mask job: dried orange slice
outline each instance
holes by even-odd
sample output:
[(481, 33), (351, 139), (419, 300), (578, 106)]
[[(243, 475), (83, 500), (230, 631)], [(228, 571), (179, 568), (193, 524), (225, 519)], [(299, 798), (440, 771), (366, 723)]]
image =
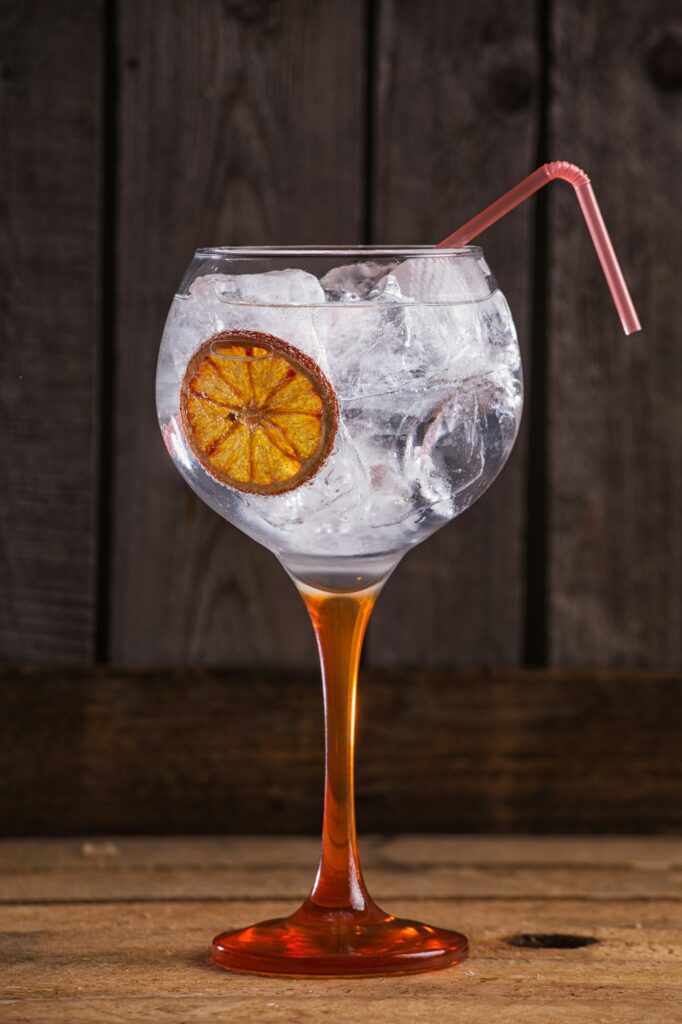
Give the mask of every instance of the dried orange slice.
[(292, 345), (276, 337), (256, 331), (234, 330), (216, 334), (202, 345), (188, 364), (181, 388), (181, 413), (184, 430), (192, 450), (207, 471), (221, 482), (242, 491), (260, 494), (280, 494), (298, 487), (317, 472), (332, 448), (338, 421), (338, 404), (333, 388), (315, 362)]

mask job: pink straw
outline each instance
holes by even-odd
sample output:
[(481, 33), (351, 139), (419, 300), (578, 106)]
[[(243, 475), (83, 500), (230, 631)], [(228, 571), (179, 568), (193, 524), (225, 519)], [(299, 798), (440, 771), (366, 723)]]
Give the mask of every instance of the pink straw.
[(555, 161), (543, 165), (452, 234), (439, 243), (437, 247), (449, 248), (463, 246), (504, 216), (549, 182), (557, 178), (568, 181), (574, 188), (624, 330), (627, 335), (640, 330), (641, 326), (619, 264), (613, 248), (588, 176), (578, 167), (565, 161)]

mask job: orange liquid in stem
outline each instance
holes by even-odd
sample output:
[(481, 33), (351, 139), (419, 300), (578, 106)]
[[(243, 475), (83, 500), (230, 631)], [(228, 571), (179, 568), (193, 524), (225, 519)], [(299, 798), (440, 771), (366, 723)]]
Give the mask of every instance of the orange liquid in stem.
[(333, 594), (301, 588), (301, 595), (310, 615), (316, 635), (322, 670), (325, 718), (325, 789), (321, 857), (317, 876), (309, 900), (320, 907), (348, 908), (357, 911), (365, 910), (371, 902), (362, 878), (357, 845), (354, 797), (354, 757), (357, 685), (360, 656), (366, 628), (380, 588), (376, 587), (370, 590), (348, 594)]

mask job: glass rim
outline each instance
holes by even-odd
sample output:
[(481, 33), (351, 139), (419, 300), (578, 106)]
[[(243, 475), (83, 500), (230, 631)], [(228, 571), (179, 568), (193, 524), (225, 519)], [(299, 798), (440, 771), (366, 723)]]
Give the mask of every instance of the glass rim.
[(301, 246), (293, 245), (271, 246), (227, 246), (203, 247), (195, 250), (195, 257), (199, 259), (231, 256), (238, 258), (319, 257), (385, 257), (390, 258), (403, 257), (416, 258), (448, 256), (452, 257), (479, 256), (484, 253), (479, 245), (469, 245), (453, 248), (444, 248), (422, 245), (390, 245), (382, 246), (361, 244), (353, 246)]

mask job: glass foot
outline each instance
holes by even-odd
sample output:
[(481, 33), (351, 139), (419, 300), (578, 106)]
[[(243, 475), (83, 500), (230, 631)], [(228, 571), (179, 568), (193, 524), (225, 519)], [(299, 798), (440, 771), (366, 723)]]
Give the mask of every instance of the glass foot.
[(309, 900), (290, 917), (265, 921), (244, 929), (223, 933), (215, 938), (212, 945), (212, 957), (219, 966), (239, 972), (269, 975), (331, 977), (403, 974), (431, 971), (459, 963), (467, 957), (468, 941), (462, 934), (387, 915), (374, 904), (361, 911), (320, 907)]

